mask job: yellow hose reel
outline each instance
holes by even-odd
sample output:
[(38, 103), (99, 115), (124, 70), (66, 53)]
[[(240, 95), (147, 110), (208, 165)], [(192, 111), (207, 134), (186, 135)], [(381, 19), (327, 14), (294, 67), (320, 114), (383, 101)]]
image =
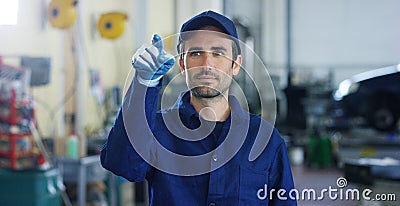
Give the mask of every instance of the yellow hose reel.
[(121, 36), (123, 33), (125, 29), (125, 20), (127, 19), (127, 15), (123, 13), (115, 12), (112, 12), (108, 13), (102, 14), (98, 21), (97, 26), (97, 28), (101, 36), (101, 37), (109, 39), (115, 39)]
[(71, 27), (75, 22), (77, 18), (77, 10), (76, 8), (77, 0), (52, 0), (49, 4), (48, 9), (47, 11), (49, 20), (52, 26), (61, 29), (65, 29)]

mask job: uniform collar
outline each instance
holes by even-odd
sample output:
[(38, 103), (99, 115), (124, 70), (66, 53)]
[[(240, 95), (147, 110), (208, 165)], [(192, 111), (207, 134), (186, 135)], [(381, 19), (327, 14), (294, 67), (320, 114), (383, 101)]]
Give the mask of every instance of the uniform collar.
[[(199, 119), (199, 115), (198, 113), (190, 103), (190, 91), (186, 91), (186, 92), (181, 93), (174, 105), (173, 105), (171, 109), (179, 109), (179, 112), (181, 117), (184, 122), (189, 122), (194, 119), (191, 118)], [(250, 114), (244, 110), (243, 109), (240, 104), (236, 97), (232, 95), (229, 95), (228, 98), (229, 104), (231, 108), (231, 113), (227, 120), (239, 121), (243, 121), (247, 119), (248, 119)]]

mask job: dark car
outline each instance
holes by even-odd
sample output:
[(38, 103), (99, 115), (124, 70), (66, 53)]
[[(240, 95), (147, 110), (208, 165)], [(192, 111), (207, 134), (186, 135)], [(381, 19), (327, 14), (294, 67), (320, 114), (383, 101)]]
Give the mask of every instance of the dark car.
[[(379, 130), (384, 131), (394, 130), (400, 117), (400, 64), (393, 66), (387, 67), (369, 71), (352, 76), (352, 77), (341, 82), (333, 95), (335, 102), (335, 108), (334, 112), (336, 120), (351, 120), (347, 122), (365, 124), (371, 126)], [(359, 121), (350, 121), (356, 119)], [(346, 123), (349, 127), (351, 124)]]

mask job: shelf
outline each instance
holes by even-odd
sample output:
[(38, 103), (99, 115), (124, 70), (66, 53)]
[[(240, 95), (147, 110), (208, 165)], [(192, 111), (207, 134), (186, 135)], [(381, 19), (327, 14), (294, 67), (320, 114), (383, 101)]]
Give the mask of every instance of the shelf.
[(21, 138), (29, 137), (29, 138), (33, 135), (30, 133), (0, 133), (0, 139), (3, 138), (10, 138), (12, 136), (18, 139)]
[[(31, 99), (27, 99), (25, 98), (21, 100), (15, 100), (16, 108), (20, 107), (21, 106), (25, 106), (29, 105), (33, 103)], [(10, 104), (11, 102), (11, 100), (9, 99), (0, 98), (0, 104)]]
[(19, 117), (11, 118), (13, 117), (9, 117), (3, 118), (5, 117), (0, 117), (0, 121), (6, 122), (10, 122), (9, 123), (13, 121), (15, 121), (16, 125), (17, 124), (27, 119), (25, 118)]
[[(17, 152), (14, 154), (15, 156), (15, 158), (28, 157), (32, 156), (35, 154), (31, 151), (26, 151), (28, 152)], [(0, 156), (9, 158), (13, 157), (13, 155), (11, 152), (4, 152), (0, 151)]]
[(35, 159), (37, 155), (34, 153), (33, 140), (29, 127), (27, 123), (33, 120), (33, 115), (34, 113), (32, 100), (28, 97), (21, 97), (21, 99), (17, 99), (17, 95), (15, 90), (11, 90), (10, 95), (11, 99), (0, 99), (1, 107), (1, 115), (0, 120), (2, 123), (2, 131), (0, 134), (1, 141), (0, 162), (0, 168), (20, 169), (31, 168), (35, 165)]

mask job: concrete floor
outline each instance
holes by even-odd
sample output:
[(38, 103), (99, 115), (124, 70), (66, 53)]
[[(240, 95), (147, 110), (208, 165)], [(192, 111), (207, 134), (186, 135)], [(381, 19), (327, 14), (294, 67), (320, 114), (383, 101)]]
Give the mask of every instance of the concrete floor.
[[(293, 176), (297, 191), (300, 193), (305, 189), (312, 189), (316, 191), (316, 197), (321, 196), (321, 192), (324, 188), (328, 190), (331, 185), (331, 189), (338, 189), (337, 193), (332, 193), (338, 195), (336, 200), (332, 200), (329, 196), (328, 192), (324, 193), (322, 200), (308, 200), (307, 195), (303, 198), (300, 196), (298, 203), (299, 206), (349, 206), (391, 206), (400, 205), (400, 183), (396, 183), (390, 182), (389, 184), (385, 183), (380, 183), (370, 187), (348, 182), (346, 186), (342, 188), (338, 187), (337, 182), (338, 178), (342, 178), (344, 175), (342, 171), (336, 168), (308, 168), (310, 167), (300, 166), (292, 166)], [(395, 193), (396, 197), (396, 201), (367, 201), (362, 198), (362, 191), (367, 188), (373, 190), (373, 193), (368, 196), (373, 197), (373, 195), (378, 193), (383, 194), (391, 194)], [(351, 189), (357, 189), (360, 193), (360, 200), (356, 200), (350, 197), (346, 199), (346, 191)], [(343, 195), (341, 199), (340, 195), (340, 188)]]

